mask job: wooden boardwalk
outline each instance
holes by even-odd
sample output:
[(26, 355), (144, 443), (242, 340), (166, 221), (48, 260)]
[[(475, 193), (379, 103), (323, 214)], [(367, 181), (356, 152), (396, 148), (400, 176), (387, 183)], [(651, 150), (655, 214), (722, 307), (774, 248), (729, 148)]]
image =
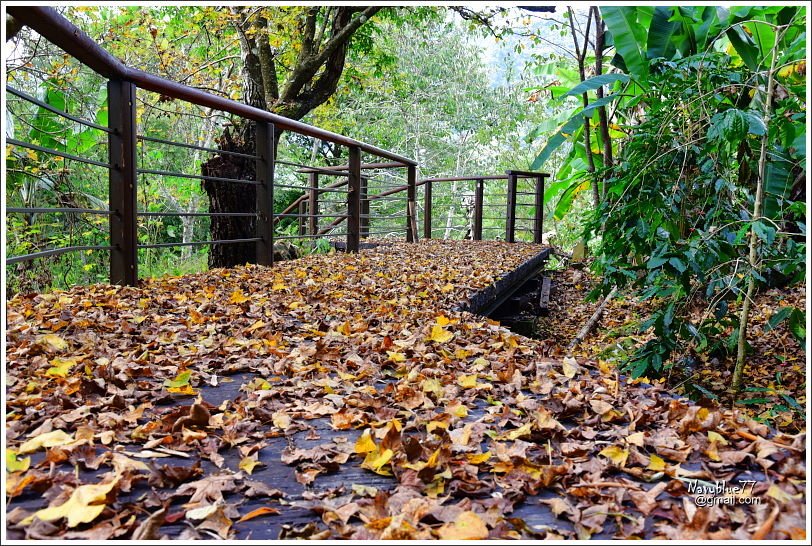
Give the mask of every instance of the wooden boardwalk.
[[(770, 505), (696, 508), (686, 504), (685, 480), (754, 479), (755, 495), (764, 496), (772, 485), (787, 496), (774, 528), (789, 534), (803, 515), (802, 501), (786, 502), (804, 491), (797, 481), (803, 469), (802, 439), (772, 438), (764, 426), (676, 399), (655, 386), (625, 384), (614, 370), (592, 363), (559, 362), (543, 358), (543, 343), (521, 337), (482, 317), (461, 310), (538, 258), (542, 247), (521, 243), (424, 241), (417, 244), (391, 243), (355, 254), (312, 256), (266, 268), (255, 266), (142, 282), (137, 288), (100, 285), (55, 294), (18, 296), (8, 304), (6, 439), (20, 461), (30, 456), (30, 467), (8, 475), (7, 533), (9, 538), (356, 538), (532, 538), (689, 537), (691, 532), (717, 532), (718, 537), (748, 538)], [(43, 508), (64, 506), (78, 486), (115, 484), (80, 513), (97, 513), (90, 523), (30, 518)]]

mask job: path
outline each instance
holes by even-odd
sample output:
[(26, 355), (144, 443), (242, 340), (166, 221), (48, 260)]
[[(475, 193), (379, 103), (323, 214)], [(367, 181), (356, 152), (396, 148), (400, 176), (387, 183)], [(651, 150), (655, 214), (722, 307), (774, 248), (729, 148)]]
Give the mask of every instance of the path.
[[(21, 469), (8, 476), (8, 538), (212, 537), (235, 538), (589, 538), (748, 538), (761, 531), (771, 538), (801, 538), (804, 526), (804, 437), (770, 436), (769, 429), (732, 413), (704, 409), (646, 384), (627, 385), (615, 370), (590, 363), (545, 359), (543, 343), (518, 336), (485, 319), (452, 309), (538, 253), (539, 246), (525, 244), (425, 241), (415, 245), (397, 243), (348, 255), (313, 256), (267, 268), (254, 266), (144, 282), (137, 288), (103, 286), (77, 287), (66, 293), (17, 297), (8, 304), (7, 445), (20, 453), (12, 462)], [(756, 483), (736, 505), (697, 506), (688, 489), (696, 481), (751, 479)], [(57, 509), (39, 513), (47, 522), (30, 516), (49, 504)], [(76, 520), (59, 518), (62, 509)]]

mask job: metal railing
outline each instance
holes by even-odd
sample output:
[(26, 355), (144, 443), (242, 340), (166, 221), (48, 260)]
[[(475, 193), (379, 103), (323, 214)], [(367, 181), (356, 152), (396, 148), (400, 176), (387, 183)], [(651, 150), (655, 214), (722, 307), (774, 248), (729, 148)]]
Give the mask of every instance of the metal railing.
[[(108, 122), (106, 126), (67, 112), (8, 85), (7, 93), (70, 121), (102, 132), (107, 138), (108, 162), (94, 159), (14, 138), (6, 138), (10, 145), (105, 169), (108, 174), (108, 209), (57, 207), (7, 207), (6, 214), (82, 214), (105, 215), (109, 218), (109, 244), (78, 244), (46, 249), (6, 258), (6, 265), (72, 252), (103, 250), (110, 252), (110, 282), (134, 286), (138, 279), (138, 250), (143, 249), (238, 244), (255, 244), (257, 264), (270, 265), (274, 262), (274, 240), (345, 237), (346, 251), (357, 251), (363, 238), (404, 233), (406, 241), (413, 242), (418, 239), (418, 216), (422, 214), (424, 238), (431, 238), (439, 228), (433, 225), (433, 209), (442, 210), (432, 196), (433, 185), (446, 182), (474, 182), (474, 203), (467, 204), (471, 226), (465, 236), (476, 241), (483, 238), (483, 213), (484, 207), (504, 207), (504, 240), (514, 242), (517, 231), (531, 230), (534, 242), (542, 243), (544, 173), (510, 170), (504, 175), (489, 175), (418, 179), (416, 161), (360, 141), (125, 66), (52, 8), (37, 6), (8, 6), (7, 13), (107, 80)], [(150, 134), (139, 134), (136, 109), (139, 90), (240, 117), (255, 123), (255, 153), (243, 153), (164, 139)], [(139, 178), (152, 177), (245, 185), (256, 189), (255, 211), (225, 212), (139, 210), (137, 196)], [(138, 242), (138, 218), (161, 218), (165, 217), (207, 218), (242, 217), (256, 226), (255, 233), (230, 239), (172, 242)], [(234, 156), (254, 163), (254, 178), (240, 179), (172, 171), (152, 165), (138, 165), (139, 152), (154, 144), (213, 154)], [(284, 130), (346, 148), (346, 163), (332, 166), (312, 166), (276, 158), (275, 137)], [(303, 192), (286, 209), (274, 214), (274, 192), (274, 188)], [(532, 208), (532, 229), (516, 226), (517, 210)], [(534, 191), (517, 191), (518, 179), (535, 180)], [(485, 182), (507, 182), (495, 192), (485, 192)], [(296, 224), (295, 234), (276, 232), (291, 220)], [(517, 202), (518, 195), (534, 195), (534, 203)], [(464, 207), (459, 195), (451, 195), (460, 211)], [(291, 168), (290, 177), (280, 177), (279, 170)], [(446, 221), (452, 220), (451, 208), (446, 204)], [(299, 184), (297, 176), (307, 176), (307, 184)], [(419, 188), (423, 193), (422, 204), (417, 199)], [(364, 153), (372, 160), (363, 163)]]

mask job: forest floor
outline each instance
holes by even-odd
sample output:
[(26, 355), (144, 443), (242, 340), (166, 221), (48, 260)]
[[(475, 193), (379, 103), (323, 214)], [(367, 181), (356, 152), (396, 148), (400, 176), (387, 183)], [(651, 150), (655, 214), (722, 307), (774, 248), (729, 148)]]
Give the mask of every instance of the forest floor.
[[(787, 320), (770, 330), (767, 326), (769, 318), (785, 305), (805, 309), (805, 284), (782, 288), (770, 289), (759, 293), (751, 309), (748, 341), (752, 348), (745, 365), (745, 387), (740, 393), (730, 389), (736, 354), (716, 355), (675, 355), (673, 361), (687, 363), (669, 368), (664, 378), (657, 379), (674, 392), (707, 404), (740, 409), (746, 414), (788, 433), (804, 431), (806, 426), (806, 348), (791, 334)], [(596, 283), (584, 267), (547, 272), (553, 279), (553, 292), (550, 302), (550, 313), (539, 321), (541, 336), (551, 346), (550, 355), (561, 356), (567, 354), (567, 346), (597, 307), (598, 303), (584, 300)], [(616, 363), (632, 353), (650, 338), (650, 334), (639, 334), (639, 324), (648, 316), (649, 303), (617, 295), (610, 301), (596, 326), (574, 352), (576, 357)], [(705, 308), (696, 308), (693, 318), (698, 321)]]
[(424, 241), (418, 244), (392, 243), (356, 254), (315, 255), (265, 268), (253, 266), (144, 281), (136, 288), (95, 285), (49, 294), (19, 295), (7, 303), (6, 396), (6, 530), (8, 538), (232, 538), (473, 539), (496, 538), (805, 538), (805, 435), (775, 432), (736, 409), (710, 407), (679, 398), (659, 383), (627, 382), (605, 359), (550, 357), (551, 344), (522, 337), (487, 319), (453, 309), (540, 251), (534, 244)]

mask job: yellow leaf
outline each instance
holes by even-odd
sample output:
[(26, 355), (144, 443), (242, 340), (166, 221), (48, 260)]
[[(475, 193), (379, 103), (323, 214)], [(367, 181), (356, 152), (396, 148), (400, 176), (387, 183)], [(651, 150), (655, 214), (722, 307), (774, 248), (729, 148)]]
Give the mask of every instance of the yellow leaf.
[(453, 285), (449, 283), (441, 287), (440, 290), (441, 292), (445, 293), (449, 292), (454, 289), (454, 286)]
[(244, 295), (240, 289), (235, 289), (230, 298), (229, 301), (234, 304), (239, 304), (247, 301), (250, 299)]
[(382, 475), (388, 475), (392, 474), (388, 470), (384, 470), (382, 467), (390, 461), (394, 454), (391, 449), (386, 449), (382, 451), (376, 448), (375, 450), (368, 453), (361, 466)]
[(489, 361), (484, 358), (480, 357), (478, 358), (477, 358), (472, 362), (472, 366), (476, 369), (483, 369), (489, 365)]
[(47, 349), (50, 349), (54, 351), (60, 351), (64, 350), (68, 348), (67, 342), (57, 335), (53, 334), (46, 334), (38, 337), (35, 343)]
[(438, 379), (434, 378), (429, 378), (424, 380), (422, 384), (422, 392), (427, 393), (433, 392), (439, 396), (443, 394), (443, 388), (441, 383)]
[(337, 328), (338, 332), (346, 336), (349, 336), (351, 332), (351, 327), (348, 321), (346, 321), (343, 323)]
[(68, 434), (61, 430), (55, 430), (50, 432), (41, 434), (27, 441), (20, 446), (19, 451), (20, 454), (27, 454), (38, 450), (42, 448), (46, 448), (65, 445), (74, 441), (73, 436)]
[(434, 430), (439, 429), (447, 430), (449, 426), (448, 422), (440, 421), (431, 421), (426, 425), (426, 429), (428, 433), (432, 433)]
[(599, 454), (608, 458), (614, 463), (619, 466), (625, 466), (626, 461), (629, 455), (629, 451), (622, 448), (618, 446), (610, 446), (603, 449)]
[(185, 517), (192, 520), (203, 520), (218, 510), (218, 505), (214, 504), (193, 509), (186, 512)]
[(83, 523), (89, 523), (98, 517), (105, 508), (104, 502), (108, 494), (119, 481), (118, 477), (111, 482), (104, 484), (90, 484), (77, 487), (66, 502), (61, 505), (40, 510), (20, 523), (26, 525), (32, 522), (34, 516), (43, 521), (52, 521), (62, 518), (67, 518), (67, 526), (71, 528)]
[(510, 440), (515, 440), (521, 437), (526, 436), (531, 434), (532, 423), (526, 423), (526, 424), (518, 428), (507, 433), (505, 437)]
[(440, 325), (434, 325), (430, 336), (429, 340), (439, 343), (445, 343), (449, 341), (454, 337), (453, 333), (446, 330)]
[(781, 503), (786, 503), (790, 501), (793, 497), (787, 493), (775, 484), (773, 484), (767, 489), (766, 495), (776, 500)]
[(248, 332), (252, 332), (268, 324), (261, 320), (257, 320), (245, 331)]
[(187, 386), (189, 385), (192, 373), (189, 369), (177, 375), (175, 379), (169, 380), (164, 381), (164, 386), (169, 387), (174, 387), (174, 388)]
[(287, 430), (291, 423), (291, 419), (288, 414), (282, 411), (278, 411), (273, 413), (272, 418), (273, 425), (283, 430)]
[(476, 388), (477, 384), (477, 380), (478, 374), (466, 375), (463, 374), (459, 376), (457, 383), (464, 388)]
[(438, 530), (438, 537), (442, 540), (483, 540), (488, 538), (488, 530), (486, 525), (482, 519), (473, 511), (465, 511), (460, 514), (454, 522), (445, 524)]
[(405, 355), (401, 353), (393, 351), (387, 351), (388, 358), (393, 362), (397, 363), (404, 362), (406, 359)]
[(209, 435), (203, 431), (196, 431), (188, 429), (184, 426), (182, 429), (182, 439), (184, 443), (188, 443), (194, 440), (200, 440), (204, 439)]
[(717, 443), (720, 445), (724, 446), (728, 445), (728, 441), (720, 434), (714, 431), (708, 431), (707, 434), (709, 441), (713, 443)]
[(487, 451), (479, 454), (470, 454), (466, 455), (467, 460), (472, 464), (480, 464), (490, 459), (491, 455), (491, 451)]
[(263, 464), (254, 457), (244, 457), (240, 462), (238, 466), (239, 469), (245, 471), (247, 474), (251, 475), (255, 467)]
[(57, 357), (51, 361), (52, 367), (46, 371), (46, 375), (56, 377), (61, 377), (65, 378), (73, 366), (77, 364), (76, 360), (72, 358), (67, 358), (65, 359)]
[(284, 282), (279, 281), (281, 282), (277, 282), (272, 285), (272, 290), (277, 291), (288, 289)]
[(441, 315), (436, 318), (436, 324), (442, 327), (448, 325), (451, 321), (446, 317), (443, 315)]
[(468, 408), (461, 404), (456, 403), (451, 405), (446, 408), (446, 412), (450, 414), (459, 418), (465, 418), (468, 414)]
[(657, 472), (665, 471), (666, 467), (666, 463), (662, 458), (655, 454), (652, 454), (650, 457), (649, 464), (647, 469)]
[(570, 357), (565, 357), (562, 362), (563, 366), (563, 374), (568, 378), (572, 379), (577, 373), (579, 369), (577, 362), (574, 358)]
[(635, 445), (639, 447), (643, 447), (644, 445), (645, 436), (643, 432), (637, 432), (626, 437), (626, 441), (630, 444)]
[(16, 472), (24, 472), (30, 467), (30, 457), (26, 457), (22, 459), (17, 460), (17, 453), (11, 449), (6, 449), (6, 471), (11, 473)]
[(190, 385), (186, 384), (186, 385), (179, 387), (170, 387), (166, 390), (171, 393), (193, 396), (197, 394), (197, 391)]
[(370, 433), (370, 429), (366, 429), (358, 439), (355, 444), (355, 453), (366, 453), (377, 450), (377, 446), (372, 438)]

